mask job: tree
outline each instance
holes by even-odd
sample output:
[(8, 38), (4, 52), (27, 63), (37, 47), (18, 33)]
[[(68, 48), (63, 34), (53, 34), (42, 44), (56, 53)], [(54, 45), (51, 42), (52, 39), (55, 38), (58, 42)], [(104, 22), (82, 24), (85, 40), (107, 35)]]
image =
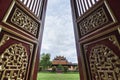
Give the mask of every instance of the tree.
[(41, 66), (43, 67), (43, 70), (46, 70), (50, 65), (51, 67), (50, 55), (49, 53), (45, 54), (44, 52), (41, 56), (40, 65)]
[(64, 72), (68, 72), (68, 66), (64, 66)]
[(52, 72), (56, 72), (56, 67), (54, 65), (52, 68)]
[(57, 69), (62, 71), (63, 69), (63, 67), (60, 63), (57, 67)]

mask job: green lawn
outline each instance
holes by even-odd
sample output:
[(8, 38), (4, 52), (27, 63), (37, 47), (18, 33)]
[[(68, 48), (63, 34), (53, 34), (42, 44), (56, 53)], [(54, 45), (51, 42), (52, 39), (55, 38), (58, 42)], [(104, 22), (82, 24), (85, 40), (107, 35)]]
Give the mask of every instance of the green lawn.
[(38, 76), (37, 80), (79, 80), (79, 74), (77, 73), (64, 73), (66, 74), (62, 73), (40, 73), (42, 72), (38, 73)]

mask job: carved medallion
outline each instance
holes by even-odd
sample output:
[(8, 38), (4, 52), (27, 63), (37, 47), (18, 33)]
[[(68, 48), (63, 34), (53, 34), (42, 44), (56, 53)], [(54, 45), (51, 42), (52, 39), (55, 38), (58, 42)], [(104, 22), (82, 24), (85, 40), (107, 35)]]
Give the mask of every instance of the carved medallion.
[(120, 80), (120, 59), (111, 49), (104, 45), (98, 45), (94, 47), (91, 49), (89, 60), (90, 65), (90, 69), (92, 77), (92, 80)]
[(5, 50), (0, 57), (0, 80), (24, 80), (25, 78), (27, 67), (28, 61), (28, 57), (26, 49), (22, 44), (14, 44), (12, 45)]

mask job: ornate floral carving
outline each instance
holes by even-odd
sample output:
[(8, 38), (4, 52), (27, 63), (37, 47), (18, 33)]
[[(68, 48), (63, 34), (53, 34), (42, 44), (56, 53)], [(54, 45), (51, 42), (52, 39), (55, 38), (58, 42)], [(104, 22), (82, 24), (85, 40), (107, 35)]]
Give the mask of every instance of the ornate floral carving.
[(101, 26), (105, 24), (109, 21), (107, 16), (106, 15), (104, 8), (100, 8), (93, 13), (81, 21), (80, 21), (79, 25), (81, 36), (82, 36), (88, 33)]
[(36, 22), (26, 14), (18, 8), (16, 8), (12, 16), (11, 21), (11, 22), (19, 27), (32, 34), (35, 36), (36, 36), (38, 31), (39, 27), (38, 23)]
[(27, 52), (25, 48), (22, 44), (14, 44), (12, 45), (5, 50), (0, 57), (0, 80), (24, 80), (26, 73), (28, 61), (28, 57)]
[(104, 45), (98, 45), (94, 47), (91, 49), (89, 60), (90, 64), (90, 68), (92, 77), (92, 80), (120, 80), (120, 59), (111, 49)]

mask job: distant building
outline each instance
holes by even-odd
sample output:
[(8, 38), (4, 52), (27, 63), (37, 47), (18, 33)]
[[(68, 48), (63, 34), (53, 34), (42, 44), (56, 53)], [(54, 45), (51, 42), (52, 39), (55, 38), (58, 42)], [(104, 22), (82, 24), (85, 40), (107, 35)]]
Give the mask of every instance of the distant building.
[(72, 71), (76, 70), (76, 69), (78, 65), (77, 63), (68, 62), (68, 60), (63, 56), (57, 56), (53, 59), (52, 64), (52, 66), (57, 66), (55, 67), (59, 66), (57, 65), (68, 66), (68, 70)]

